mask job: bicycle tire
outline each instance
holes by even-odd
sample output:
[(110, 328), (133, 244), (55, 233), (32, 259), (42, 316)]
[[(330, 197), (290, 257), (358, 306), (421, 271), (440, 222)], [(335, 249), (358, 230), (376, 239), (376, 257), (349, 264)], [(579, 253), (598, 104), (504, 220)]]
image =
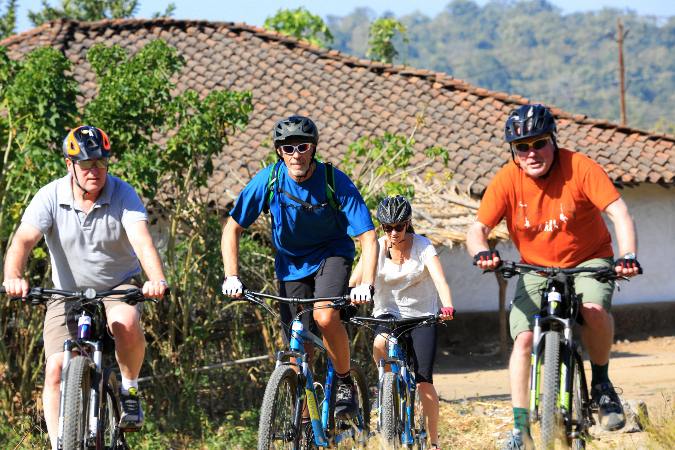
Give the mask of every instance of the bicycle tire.
[(550, 331), (545, 334), (544, 365), (544, 371), (541, 406), (541, 448), (548, 450), (554, 448), (555, 442), (558, 435), (559, 429), (558, 396), (560, 383), (560, 333), (556, 331)]
[(298, 375), (289, 365), (281, 365), (274, 370), (267, 383), (260, 412), (258, 443), (258, 450), (283, 449), (294, 449), (299, 447), (300, 433), (302, 432), (294, 422), (295, 416), (296, 401), (298, 397)]
[(123, 432), (119, 427), (121, 412), (119, 400), (119, 385), (116, 374), (110, 369), (106, 369), (103, 378), (103, 393), (100, 408), (100, 426), (97, 449), (112, 450), (129, 450)]
[(88, 422), (90, 393), (91, 387), (91, 367), (92, 363), (90, 359), (83, 356), (75, 356), (68, 364), (65, 374), (65, 380), (64, 387), (65, 391), (64, 400), (64, 420), (62, 442), (62, 450), (81, 450), (87, 448)]
[(575, 432), (578, 437), (568, 438), (568, 445), (575, 450), (580, 450), (586, 448), (586, 443), (588, 423), (587, 414), (583, 404), (588, 400), (584, 398), (584, 393), (582, 385), (586, 380), (582, 373), (584, 367), (578, 361), (574, 360), (573, 365), (574, 365), (572, 381), (572, 387), (570, 405), (571, 409), (570, 414), (571, 425), (568, 430), (568, 437), (570, 432)]
[(413, 419), (414, 429), (414, 448), (418, 450), (426, 450), (428, 447), (428, 437), (426, 425), (426, 417), (424, 413), (423, 407), (419, 390), (414, 390), (414, 397)]
[(379, 410), (380, 436), (383, 444), (390, 448), (398, 448), (400, 445), (400, 435), (399, 431), (401, 428), (400, 423), (401, 419), (400, 414), (400, 394), (398, 388), (398, 381), (396, 375), (391, 372), (386, 372), (383, 377), (382, 384), (381, 402), (379, 406)]

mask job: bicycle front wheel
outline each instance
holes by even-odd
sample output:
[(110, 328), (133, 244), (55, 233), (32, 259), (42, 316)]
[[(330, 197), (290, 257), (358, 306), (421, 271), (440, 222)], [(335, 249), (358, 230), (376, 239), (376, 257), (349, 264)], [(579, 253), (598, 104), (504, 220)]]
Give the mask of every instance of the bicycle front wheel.
[(426, 450), (428, 446), (428, 439), (426, 425), (426, 417), (424, 413), (423, 407), (419, 390), (414, 390), (414, 397), (415, 395), (413, 412), (414, 414), (414, 434), (415, 448), (418, 450)]
[(559, 429), (560, 416), (558, 410), (558, 395), (560, 383), (560, 333), (555, 331), (550, 331), (545, 334), (544, 365), (544, 370), (541, 406), (541, 448), (549, 450), (554, 447), (555, 441), (558, 435)]
[(398, 448), (400, 443), (400, 424), (401, 420), (400, 409), (400, 394), (398, 388), (397, 378), (393, 372), (386, 372), (383, 377), (382, 385), (381, 400), (379, 407), (380, 435), (383, 442), (388, 448)]
[(301, 431), (295, 423), (298, 377), (295, 371), (289, 366), (281, 365), (274, 370), (267, 384), (260, 413), (258, 445), (258, 450), (283, 449), (293, 449), (297, 448)]
[(89, 405), (91, 385), (91, 363), (90, 359), (82, 356), (75, 356), (69, 363), (65, 373), (65, 380), (64, 387), (65, 391), (64, 402), (64, 424), (62, 440), (62, 446), (63, 450), (81, 450), (87, 448)]

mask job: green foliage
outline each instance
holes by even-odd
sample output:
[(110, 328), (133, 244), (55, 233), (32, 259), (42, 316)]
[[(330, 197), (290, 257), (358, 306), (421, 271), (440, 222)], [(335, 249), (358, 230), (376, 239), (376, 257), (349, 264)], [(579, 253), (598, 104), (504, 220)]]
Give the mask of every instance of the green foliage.
[[(259, 344), (246, 337), (253, 333), (271, 335), (271, 324), (249, 310), (224, 303), (219, 293), (222, 276), (222, 261), (219, 250), (221, 219), (209, 206), (215, 194), (208, 192), (207, 180), (213, 169), (213, 160), (228, 142), (228, 137), (247, 125), (252, 106), (251, 93), (214, 90), (202, 99), (194, 90), (175, 94), (173, 83), (184, 63), (175, 50), (161, 41), (153, 41), (130, 57), (121, 47), (95, 46), (87, 56), (97, 76), (97, 95), (79, 112), (75, 101), (78, 92), (68, 60), (56, 49), (42, 48), (29, 53), (22, 61), (11, 61), (0, 47), (0, 170), (0, 260), (24, 209), (39, 187), (66, 173), (59, 148), (68, 128), (81, 121), (105, 128), (111, 139), (113, 154), (110, 170), (136, 187), (156, 214), (162, 234), (162, 256), (167, 276), (172, 285), (173, 298), (145, 310), (144, 321), (148, 343), (145, 373), (162, 375), (163, 379), (146, 387), (149, 417), (156, 416), (157, 436), (168, 429), (187, 434), (189, 439), (202, 439), (207, 430), (220, 428), (223, 403), (230, 408), (252, 408), (261, 367), (201, 374), (192, 368), (257, 354), (272, 346), (272, 341)], [(2, 296), (0, 300), (0, 422), (8, 426), (0, 429), (0, 441), (17, 443), (28, 433), (43, 438), (35, 402), (41, 388), (43, 362), (40, 338), (43, 315)], [(245, 245), (256, 254), (245, 259), (264, 280), (273, 279), (268, 245), (253, 240)], [(39, 246), (30, 257), (28, 270), (33, 285), (49, 285), (48, 254)], [(200, 399), (209, 398), (212, 384), (224, 398), (206, 408)], [(168, 448), (166, 438), (143, 443), (150, 448)], [(231, 375), (246, 382), (239, 384), (226, 380)]]
[[(8, 0), (8, 1), (5, 7), (5, 12), (0, 15), (0, 40), (13, 34), (15, 30), (16, 26), (16, 22), (17, 0)], [(2, 3), (0, 0), (0, 6)]]
[(300, 39), (308, 41), (314, 45), (325, 47), (333, 41), (333, 37), (329, 28), (320, 16), (311, 13), (302, 7), (293, 10), (287, 9), (281, 9), (273, 16), (267, 18), (264, 23), (265, 28)]
[[(619, 77), (616, 21), (620, 17), (629, 33), (624, 42), (624, 58), (626, 66), (628, 125), (653, 130), (659, 118), (670, 118), (672, 106), (675, 102), (675, 60), (672, 55), (675, 44), (675, 17), (665, 19), (639, 15), (629, 10), (608, 8), (581, 13), (565, 14), (546, 0), (504, 1), (477, 2), (469, 0), (453, 0), (434, 18), (415, 13), (397, 18), (406, 27), (409, 43), (399, 48), (399, 58), (411, 66), (444, 72), (484, 88), (516, 94), (557, 106), (571, 112), (619, 122)], [(335, 49), (360, 56), (366, 56), (365, 38), (374, 14), (370, 10), (359, 9), (342, 18), (329, 17), (328, 23), (335, 37)]]
[(367, 56), (372, 59), (391, 64), (399, 54), (394, 45), (394, 38), (398, 32), (404, 43), (408, 42), (406, 26), (398, 20), (391, 18), (381, 18), (374, 21), (370, 26)]
[[(369, 208), (375, 210), (379, 202), (386, 196), (400, 194), (412, 199), (415, 193), (410, 174), (419, 173), (438, 159), (447, 164), (449, 155), (446, 149), (434, 146), (423, 149), (426, 159), (413, 165), (414, 158), (420, 149), (416, 144), (414, 137), (417, 126), (410, 136), (385, 132), (383, 136), (364, 136), (350, 145), (340, 167), (354, 182)], [(418, 116), (418, 127), (423, 120)]]
[[(60, 6), (56, 7), (51, 6), (49, 0), (41, 0), (42, 5), (42, 9), (38, 11), (29, 11), (28, 16), (33, 25), (38, 26), (49, 21), (59, 19), (67, 19), (83, 21), (93, 21), (105, 19), (116, 19), (129, 18), (134, 16), (138, 10), (140, 4), (138, 0), (61, 0)], [(161, 17), (171, 17), (175, 11), (176, 5), (172, 2), (167, 4), (166, 8), (164, 12), (157, 12), (152, 15), (154, 18)]]

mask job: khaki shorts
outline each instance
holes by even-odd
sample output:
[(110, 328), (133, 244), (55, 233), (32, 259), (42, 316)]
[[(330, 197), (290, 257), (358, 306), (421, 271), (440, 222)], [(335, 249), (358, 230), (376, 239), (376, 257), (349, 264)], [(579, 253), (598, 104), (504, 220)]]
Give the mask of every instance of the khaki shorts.
[[(532, 274), (526, 274), (518, 278), (515, 296), (512, 302), (509, 320), (511, 336), (514, 341), (521, 332), (533, 330), (534, 322), (534, 316), (540, 313), (541, 308), (542, 292), (546, 285), (546, 278)], [(581, 274), (575, 277), (574, 285), (577, 295), (581, 295), (582, 302), (601, 305), (606, 311), (610, 311), (615, 282), (602, 283), (591, 277), (591, 274)], [(608, 258), (596, 258), (581, 263), (576, 267), (613, 267), (613, 261)]]
[[(43, 335), (45, 355), (46, 360), (52, 355), (63, 351), (65, 339), (75, 339), (77, 336), (77, 317), (70, 313), (72, 309), (68, 301), (58, 298), (54, 298), (47, 303), (47, 309), (43, 327)], [(110, 316), (110, 311), (114, 308), (123, 307), (136, 310), (140, 321), (143, 302), (134, 306), (115, 300), (103, 300), (106, 312), (106, 316)], [(142, 284), (139, 278), (134, 277), (129, 280), (125, 280), (124, 284), (118, 286), (112, 289), (124, 289), (140, 287)]]

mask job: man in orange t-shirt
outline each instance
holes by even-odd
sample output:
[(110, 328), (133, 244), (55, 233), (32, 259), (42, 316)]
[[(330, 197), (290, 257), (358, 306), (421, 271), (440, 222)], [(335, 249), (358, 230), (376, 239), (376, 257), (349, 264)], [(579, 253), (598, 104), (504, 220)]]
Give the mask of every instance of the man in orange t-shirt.
[[(487, 239), (490, 232), (502, 219), (506, 219), (510, 236), (525, 263), (553, 267), (604, 266), (613, 267), (622, 276), (634, 276), (641, 272), (635, 253), (637, 249), (634, 225), (624, 202), (601, 166), (582, 154), (558, 147), (556, 139), (556, 124), (551, 112), (542, 105), (522, 105), (510, 113), (505, 126), (506, 141), (511, 146), (512, 160), (499, 171), (486, 190), (479, 209), (477, 219), (467, 232), (467, 249), (480, 269), (492, 270), (501, 264), (498, 252), (490, 250)], [(592, 399), (598, 406), (601, 425), (609, 431), (623, 427), (625, 419), (620, 401), (608, 377), (608, 365), (613, 336), (613, 321), (610, 311), (614, 283), (601, 283), (591, 277), (575, 279), (575, 291), (583, 296), (582, 314), (583, 318), (582, 339), (591, 359), (592, 373)], [(525, 448), (525, 443), (530, 442), (528, 411), (528, 384), (534, 317), (540, 310), (542, 279), (533, 275), (525, 275), (519, 279), (510, 315), (510, 327), (514, 345), (509, 366), (515, 427), (505, 448)], [(620, 258), (614, 261), (610, 235), (601, 215), (604, 211), (615, 227)]]

